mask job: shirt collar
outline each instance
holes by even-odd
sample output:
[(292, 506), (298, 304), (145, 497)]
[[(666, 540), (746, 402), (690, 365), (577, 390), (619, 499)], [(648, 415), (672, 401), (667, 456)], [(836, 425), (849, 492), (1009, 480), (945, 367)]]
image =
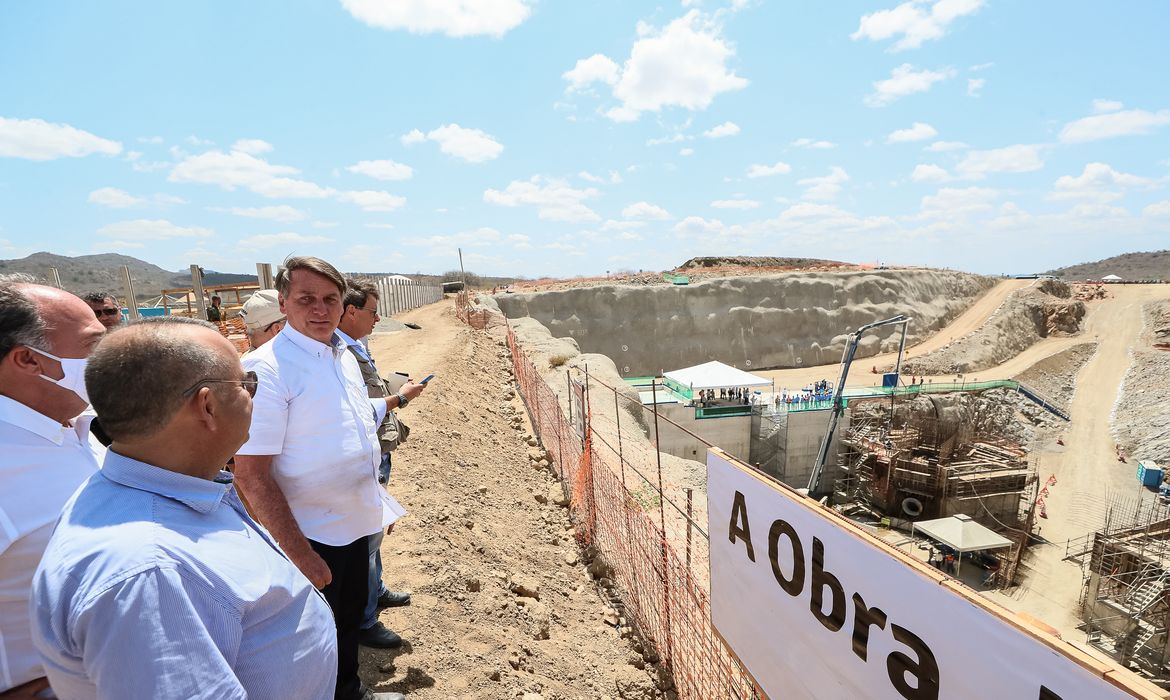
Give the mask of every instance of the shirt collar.
[(0, 422), (5, 422), (37, 435), (59, 446), (63, 444), (66, 431), (74, 431), (80, 439), (87, 430), (94, 415), (88, 411), (72, 421), (69, 427), (7, 396), (0, 395)]
[(290, 324), (286, 323), (285, 327), (281, 330), (279, 335), (285, 337), (300, 349), (313, 356), (319, 358), (324, 357), (327, 352), (331, 352), (335, 358), (339, 356), (346, 350), (346, 345), (339, 335), (341, 331), (335, 330), (330, 343), (326, 344), (311, 338), (299, 332)]
[(108, 450), (101, 473), (112, 481), (128, 487), (156, 494), (182, 503), (198, 512), (206, 514), (216, 509), (232, 486), (233, 476), (228, 472), (222, 470), (214, 481), (171, 471), (130, 458)]
[(365, 348), (361, 342), (352, 338), (339, 328), (336, 332), (342, 342), (347, 346), (354, 349), (362, 359), (370, 360)]

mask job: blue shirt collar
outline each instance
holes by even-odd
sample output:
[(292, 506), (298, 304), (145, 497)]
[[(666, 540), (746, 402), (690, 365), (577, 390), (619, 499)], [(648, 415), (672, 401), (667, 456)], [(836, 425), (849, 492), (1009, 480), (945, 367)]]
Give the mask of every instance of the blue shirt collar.
[(215, 480), (208, 480), (171, 471), (130, 458), (109, 450), (106, 455), (101, 474), (112, 481), (128, 487), (156, 494), (182, 503), (200, 513), (209, 513), (217, 508), (232, 487), (233, 479), (231, 472), (221, 471)]
[(355, 350), (363, 359), (367, 360), (371, 359), (365, 349), (361, 342), (352, 338), (338, 327), (336, 334), (345, 345)]
[(278, 336), (283, 336), (299, 348), (313, 356), (322, 357), (328, 351), (332, 351), (335, 358), (345, 351), (346, 344), (340, 336), (341, 331), (335, 330), (331, 338), (331, 342), (326, 344), (298, 332), (291, 324), (287, 323)]

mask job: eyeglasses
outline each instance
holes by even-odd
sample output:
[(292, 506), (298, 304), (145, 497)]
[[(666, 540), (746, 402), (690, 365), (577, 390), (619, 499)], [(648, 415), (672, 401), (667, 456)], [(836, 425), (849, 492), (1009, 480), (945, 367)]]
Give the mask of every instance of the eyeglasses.
[(255, 371), (248, 371), (243, 379), (202, 379), (187, 390), (183, 392), (182, 396), (187, 397), (194, 393), (198, 388), (205, 384), (214, 383), (223, 383), (238, 384), (247, 391), (250, 397), (254, 398), (258, 387), (258, 377)]
[(104, 308), (100, 309), (94, 309), (95, 317), (100, 318), (104, 315), (105, 316), (110, 316), (121, 315), (121, 310), (114, 308)]

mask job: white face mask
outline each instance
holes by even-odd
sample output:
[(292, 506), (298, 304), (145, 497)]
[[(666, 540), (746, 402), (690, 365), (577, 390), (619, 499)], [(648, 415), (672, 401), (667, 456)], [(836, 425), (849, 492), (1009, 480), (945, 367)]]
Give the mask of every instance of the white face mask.
[(85, 384), (84, 375), (87, 362), (87, 358), (61, 358), (35, 347), (27, 346), (31, 350), (46, 357), (56, 360), (61, 364), (63, 375), (62, 379), (54, 379), (42, 374), (40, 377), (74, 393), (89, 405), (90, 403)]

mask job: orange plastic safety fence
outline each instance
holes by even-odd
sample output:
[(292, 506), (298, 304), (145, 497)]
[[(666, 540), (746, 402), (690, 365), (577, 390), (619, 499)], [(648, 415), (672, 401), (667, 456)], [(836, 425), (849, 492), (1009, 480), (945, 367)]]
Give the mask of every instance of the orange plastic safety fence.
[[(678, 697), (684, 700), (743, 699), (760, 697), (755, 685), (711, 626), (706, 537), (679, 533), (692, 527), (685, 518), (673, 515), (664, 534), (656, 504), (648, 512), (645, 501), (665, 496), (587, 426), (583, 442), (569, 421), (560, 400), (523, 351), (509, 326), (507, 339), (518, 389), (529, 411), (534, 430), (549, 455), (552, 467), (571, 495), (570, 506), (581, 525), (580, 532), (585, 545), (592, 545), (611, 569), (626, 616), (655, 645), (670, 672)], [(459, 317), (473, 327), (482, 328), (507, 323), (502, 314), (484, 309), (474, 310), (461, 296), (456, 305)]]

